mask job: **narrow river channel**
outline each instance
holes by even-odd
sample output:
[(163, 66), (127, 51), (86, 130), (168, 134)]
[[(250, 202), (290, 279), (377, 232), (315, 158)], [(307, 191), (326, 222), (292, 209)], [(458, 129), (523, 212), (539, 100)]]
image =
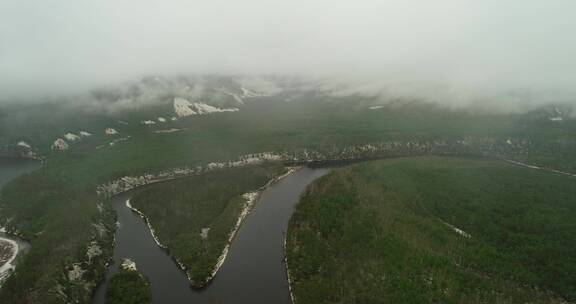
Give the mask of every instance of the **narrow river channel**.
[(130, 258), (136, 262), (138, 269), (150, 279), (154, 304), (166, 303), (175, 304), (181, 303), (220, 304), (256, 304), (263, 303), (286, 304), (291, 303), (283, 258), (283, 242), (287, 225), (301, 194), (309, 184), (329, 171), (329, 169), (304, 168), (288, 176), (264, 190), (257, 204), (245, 220), (231, 246), (228, 257), (210, 285), (202, 290), (191, 289), (186, 277), (169, 255), (156, 244), (145, 222), (136, 214), (126, 207), (125, 202), (132, 195), (128, 193), (115, 197), (112, 202), (118, 214), (119, 227), (116, 233), (116, 241), (113, 258), (116, 262), (108, 268), (105, 281), (95, 292), (94, 304), (105, 304), (106, 281), (117, 271), (122, 258)]

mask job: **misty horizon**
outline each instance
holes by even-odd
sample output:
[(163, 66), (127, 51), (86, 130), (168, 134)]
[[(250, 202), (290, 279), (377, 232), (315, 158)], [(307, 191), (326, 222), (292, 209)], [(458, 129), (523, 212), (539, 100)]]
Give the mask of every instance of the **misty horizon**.
[[(104, 1), (82, 3), (62, 0), (48, 4), (40, 1), (8, 1), (0, 4), (0, 17), (5, 25), (0, 30), (0, 96), (6, 99), (78, 94), (97, 87), (114, 85), (148, 75), (214, 74), (231, 75), (291, 75), (334, 84), (346, 84), (352, 91), (370, 94), (417, 89), (412, 95), (423, 92), (451, 104), (468, 104), (474, 100), (518, 90), (552, 93), (564, 102), (572, 98), (576, 74), (571, 56), (576, 50), (576, 41), (569, 38), (576, 22), (571, 13), (576, 6), (568, 1), (557, 1), (552, 4), (541, 1), (528, 1), (512, 3), (445, 0), (433, 3), (394, 0), (382, 1), (308, 1), (274, 2), (255, 0), (231, 3), (220, 1), (193, 3), (185, 1), (158, 2)], [(446, 92), (433, 92), (429, 88), (440, 88)]]

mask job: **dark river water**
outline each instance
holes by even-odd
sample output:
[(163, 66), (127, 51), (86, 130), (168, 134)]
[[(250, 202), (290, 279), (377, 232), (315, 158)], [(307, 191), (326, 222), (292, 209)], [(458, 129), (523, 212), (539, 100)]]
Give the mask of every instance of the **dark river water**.
[(168, 303), (172, 304), (185, 303), (220, 304), (224, 303), (245, 304), (278, 304), (291, 303), (284, 264), (283, 243), (287, 225), (301, 194), (309, 183), (327, 173), (330, 169), (321, 169), (303, 168), (272, 185), (263, 192), (259, 200), (240, 228), (231, 246), (227, 259), (209, 286), (202, 290), (195, 290), (191, 288), (185, 275), (167, 253), (157, 246), (146, 224), (140, 217), (125, 206), (125, 201), (130, 197), (130, 193), (117, 196), (112, 201), (118, 215), (119, 227), (116, 233), (116, 241), (113, 260), (117, 261), (108, 268), (105, 282), (98, 287), (94, 298), (94, 304), (105, 304), (106, 281), (118, 270), (119, 262), (124, 258), (130, 258), (135, 261), (140, 272), (146, 275), (151, 283), (153, 302), (159, 304)]
[(4, 158), (0, 157), (0, 189), (9, 181), (25, 173), (35, 170), (41, 166), (41, 162), (33, 160), (12, 158)]

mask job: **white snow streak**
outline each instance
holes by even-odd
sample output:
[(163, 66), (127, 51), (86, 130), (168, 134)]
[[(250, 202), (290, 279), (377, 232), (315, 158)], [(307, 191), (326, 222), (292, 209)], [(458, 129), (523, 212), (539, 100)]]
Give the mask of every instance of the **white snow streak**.
[(12, 254), (8, 260), (3, 264), (5, 265), (0, 266), (0, 284), (6, 278), (10, 275), (11, 271), (15, 269), (15, 266), (12, 264), (16, 258), (19, 251), (19, 247), (18, 243), (13, 240), (1, 237), (0, 236), (0, 241), (6, 242), (10, 244), (11, 247), (12, 245), (13, 251), (12, 249)]
[(63, 136), (67, 139), (66, 140), (74, 142), (75, 141), (80, 140), (80, 136), (77, 135), (72, 133), (67, 133)]
[(216, 107), (203, 103), (192, 103), (185, 99), (178, 97), (174, 99), (174, 108), (175, 112), (178, 117), (184, 117), (194, 115), (201, 115), (220, 112), (235, 112), (240, 110), (237, 108), (220, 108)]
[(25, 141), (21, 141), (17, 143), (17, 146), (23, 147), (29, 149), (31, 149), (31, 146), (27, 143)]
[(118, 134), (118, 131), (114, 130), (116, 129), (110, 128), (106, 128), (105, 130), (105, 134), (108, 135), (113, 135)]

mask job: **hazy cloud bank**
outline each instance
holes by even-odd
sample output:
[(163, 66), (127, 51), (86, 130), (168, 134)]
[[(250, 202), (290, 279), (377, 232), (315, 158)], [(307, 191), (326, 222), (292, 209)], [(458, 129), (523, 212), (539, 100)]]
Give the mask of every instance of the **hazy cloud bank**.
[(521, 97), (525, 94), (570, 99), (576, 79), (576, 40), (573, 35), (576, 24), (576, 2), (568, 0), (543, 1), (449, 0), (430, 1), (410, 0), (306, 0), (278, 1), (274, 0), (212, 1), (157, 0), (139, 1), (8, 0), (0, 2), (0, 96), (72, 92), (77, 92), (150, 74), (199, 74), (203, 73), (286, 74), (325, 79), (338, 79), (331, 84), (345, 83), (346, 90), (423, 96), (453, 105), (464, 105), (481, 101), (491, 96), (513, 95), (514, 102), (525, 105), (542, 103), (540, 97)]

